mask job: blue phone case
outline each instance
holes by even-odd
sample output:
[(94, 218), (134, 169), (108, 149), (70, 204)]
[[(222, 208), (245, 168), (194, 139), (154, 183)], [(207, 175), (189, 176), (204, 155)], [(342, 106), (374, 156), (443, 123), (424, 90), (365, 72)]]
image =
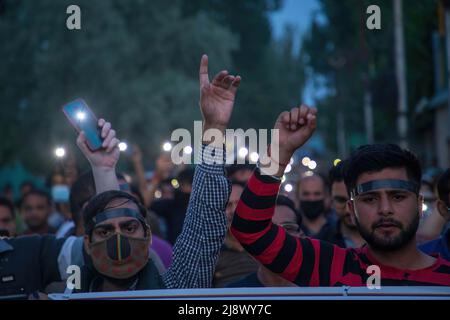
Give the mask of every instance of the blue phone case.
[(101, 137), (101, 131), (98, 125), (98, 120), (90, 109), (87, 105), (83, 99), (77, 99), (63, 106), (63, 111), (66, 116), (78, 132), (84, 131), (87, 141), (88, 147), (93, 151), (97, 150), (102, 148), (103, 139)]

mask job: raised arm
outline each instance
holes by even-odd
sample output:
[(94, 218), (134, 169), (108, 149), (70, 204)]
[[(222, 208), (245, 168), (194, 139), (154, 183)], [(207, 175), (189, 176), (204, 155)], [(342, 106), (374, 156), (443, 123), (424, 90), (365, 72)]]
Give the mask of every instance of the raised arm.
[[(219, 139), (212, 141), (204, 134), (202, 149), (199, 155), (199, 164), (195, 170), (192, 192), (182, 232), (175, 243), (173, 257), (173, 263), (163, 278), (167, 288), (199, 288), (211, 286), (215, 266), (227, 229), (225, 210), (231, 189), (230, 184), (225, 175), (224, 147), (223, 140)], [(218, 129), (223, 135), (228, 124), (232, 111), (236, 92), (240, 82), (240, 77), (229, 76), (227, 71), (220, 72), (210, 84), (208, 76), (208, 57), (202, 56), (200, 71), (200, 106), (204, 121), (204, 130), (211, 129)]]
[[(340, 272), (337, 264), (335, 276), (331, 271), (333, 253), (345, 258), (345, 251), (338, 249), (327, 243), (307, 238), (301, 239), (290, 235), (282, 228), (272, 223), (276, 200), (284, 171), (295, 150), (300, 147), (310, 138), (316, 127), (316, 110), (305, 106), (293, 109), (289, 112), (284, 112), (278, 117), (274, 128), (278, 130), (279, 137), (278, 141), (274, 140), (271, 145), (271, 153), (267, 162), (255, 171), (244, 191), (238, 204), (231, 228), (232, 233), (245, 249), (271, 271), (278, 273), (286, 279), (301, 286), (327, 286), (331, 284)], [(267, 167), (276, 167), (271, 173), (267, 174)], [(272, 172), (276, 172), (275, 176)]]
[(104, 140), (103, 143), (103, 148), (94, 152), (89, 149), (86, 142), (86, 138), (83, 132), (80, 133), (77, 139), (77, 144), (84, 155), (89, 162), (91, 166), (95, 182), (96, 190), (97, 194), (111, 190), (120, 190), (115, 170), (120, 154), (118, 146), (120, 141), (116, 138), (115, 130), (112, 129), (111, 124), (103, 119), (99, 119), (98, 124), (101, 129), (101, 135)]
[(151, 190), (150, 189), (145, 177), (145, 171), (144, 166), (142, 160), (142, 151), (138, 145), (134, 145), (131, 157), (131, 162), (132, 162), (138, 185), (139, 190), (143, 198), (145, 208), (148, 208), (153, 200), (155, 189)]

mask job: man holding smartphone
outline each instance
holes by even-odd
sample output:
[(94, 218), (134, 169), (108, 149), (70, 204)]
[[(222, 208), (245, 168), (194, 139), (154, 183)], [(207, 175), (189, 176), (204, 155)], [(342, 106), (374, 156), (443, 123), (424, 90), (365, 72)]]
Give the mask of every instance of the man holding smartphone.
[[(97, 196), (90, 201), (84, 211), (85, 235), (84, 244), (86, 251), (92, 259), (92, 265), (85, 265), (81, 271), (81, 287), (74, 292), (118, 291), (172, 288), (195, 288), (210, 287), (217, 258), (227, 230), (225, 210), (230, 192), (230, 185), (225, 174), (225, 157), (223, 141), (215, 141), (211, 143), (205, 137), (200, 155), (200, 164), (196, 167), (191, 196), (183, 229), (174, 246), (173, 263), (161, 277), (148, 257), (148, 247), (151, 242), (151, 231), (145, 222), (146, 210), (138, 201), (124, 192), (120, 192), (115, 172), (115, 167), (119, 157), (119, 151), (116, 147), (107, 150), (93, 151), (87, 145), (85, 136), (82, 132), (76, 142), (91, 164), (96, 184)], [(235, 97), (241, 78), (229, 75), (227, 71), (222, 71), (210, 83), (208, 75), (208, 57), (203, 55), (200, 67), (200, 105), (204, 123), (204, 131), (211, 129), (219, 130), (224, 136), (233, 108)], [(114, 129), (110, 136), (102, 133), (105, 142), (117, 146)], [(219, 157), (222, 161), (217, 164), (212, 162)], [(109, 125), (103, 130), (111, 129)]]
[(306, 237), (300, 239), (291, 236), (282, 228), (272, 223), (276, 199), (285, 169), (294, 152), (308, 141), (316, 127), (316, 110), (303, 105), (279, 115), (274, 128), (279, 130), (279, 139), (271, 144), (272, 149), (278, 147), (279, 153), (270, 156), (270, 161), (278, 164), (279, 171), (272, 176), (262, 164), (251, 177), (238, 203), (232, 226), (232, 232), (246, 250), (267, 268), (299, 286), (334, 286), (373, 287), (371, 275), (378, 268), (379, 286), (450, 286), (450, 264), (439, 256), (426, 255), (417, 249), (415, 237), (422, 211), (423, 198), (419, 191), (422, 172), (419, 160), (409, 151), (392, 144), (378, 144), (362, 146), (353, 152), (345, 166), (344, 180), (349, 196), (348, 204), (352, 219), (367, 245), (361, 248), (341, 248), (326, 242)]
[[(48, 235), (41, 236), (36, 235), (13, 238), (0, 238), (0, 299), (22, 299), (26, 298), (30, 295), (37, 296), (36, 292), (44, 292), (46, 287), (51, 283), (60, 281), (65, 275), (66, 270), (61, 270), (58, 266), (58, 259), (66, 239), (56, 239), (54, 236)], [(111, 125), (107, 122), (101, 119), (99, 126), (105, 139), (103, 142), (103, 148), (99, 153), (109, 155), (110, 158), (119, 158), (116, 152), (118, 141), (115, 137), (115, 132), (111, 130)], [(118, 181), (113, 180), (102, 168), (92, 167), (95, 174), (97, 190), (103, 190)]]

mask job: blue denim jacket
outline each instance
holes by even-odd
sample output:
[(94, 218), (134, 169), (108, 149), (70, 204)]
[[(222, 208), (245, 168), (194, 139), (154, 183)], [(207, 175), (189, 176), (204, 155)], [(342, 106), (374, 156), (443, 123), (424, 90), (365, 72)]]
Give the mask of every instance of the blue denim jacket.
[(445, 259), (449, 261), (450, 261), (450, 251), (448, 246), (448, 242), (450, 237), (450, 227), (448, 227), (446, 231), (438, 238), (425, 243), (419, 245), (419, 249), (425, 253), (429, 254), (438, 253)]

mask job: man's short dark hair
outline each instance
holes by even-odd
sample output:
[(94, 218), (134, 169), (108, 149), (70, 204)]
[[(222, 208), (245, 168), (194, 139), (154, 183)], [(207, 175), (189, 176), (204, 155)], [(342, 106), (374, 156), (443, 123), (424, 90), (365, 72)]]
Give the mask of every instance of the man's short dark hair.
[(394, 144), (373, 144), (371, 145), (365, 145), (360, 147), (352, 153), (345, 165), (344, 172), (344, 180), (349, 194), (356, 186), (357, 179), (362, 174), (368, 172), (377, 172), (387, 168), (405, 168), (409, 179), (419, 185), (420, 185), (422, 174), (421, 166), (419, 160), (413, 153)]
[(297, 196), (300, 189), (300, 185), (303, 180), (315, 177), (319, 177), (323, 184), (323, 188), (325, 195), (330, 189), (330, 184), (326, 176), (321, 173), (317, 173), (319, 172), (315, 173), (311, 176), (304, 176), (297, 180)]
[(136, 204), (141, 215), (145, 219), (147, 215), (147, 209), (141, 204), (137, 198), (130, 194), (126, 192), (117, 190), (110, 190), (112, 191), (107, 191), (93, 197), (89, 202), (83, 211), (84, 225), (86, 234), (89, 235), (92, 231), (91, 224), (92, 226), (92, 219), (99, 213), (105, 211), (108, 206), (110, 202), (116, 199), (125, 199), (124, 203), (130, 201)]
[(294, 202), (288, 197), (280, 194), (277, 198), (276, 201), (276, 206), (286, 206), (290, 208), (295, 214), (297, 222), (297, 223), (300, 227), (302, 224), (302, 219), (301, 215), (297, 210)]
[(450, 194), (450, 168), (449, 168), (440, 176), (437, 182), (437, 192), (440, 200), (444, 201), (447, 205), (450, 205), (449, 192)]
[[(70, 193), (69, 200), (72, 219), (75, 225), (78, 226), (81, 222), (83, 206), (93, 198), (96, 194), (95, 182), (92, 170), (89, 170), (80, 176), (74, 183), (71, 188)], [(124, 175), (121, 173), (116, 173), (117, 180), (126, 180)]]
[(52, 205), (52, 199), (50, 195), (46, 192), (42, 190), (36, 189), (34, 189), (24, 194), (20, 202), (20, 205), (21, 207), (28, 197), (33, 195), (41, 197), (46, 199), (47, 204), (50, 206)]
[(8, 208), (11, 214), (11, 216), (14, 220), (15, 218), (15, 210), (14, 205), (8, 198), (0, 196), (0, 206), (3, 206)]
[(344, 160), (345, 161), (340, 161), (337, 165), (332, 167), (329, 171), (329, 175), (328, 176), (330, 188), (330, 190), (333, 184), (333, 183), (340, 182), (344, 181), (344, 169), (346, 161)]

